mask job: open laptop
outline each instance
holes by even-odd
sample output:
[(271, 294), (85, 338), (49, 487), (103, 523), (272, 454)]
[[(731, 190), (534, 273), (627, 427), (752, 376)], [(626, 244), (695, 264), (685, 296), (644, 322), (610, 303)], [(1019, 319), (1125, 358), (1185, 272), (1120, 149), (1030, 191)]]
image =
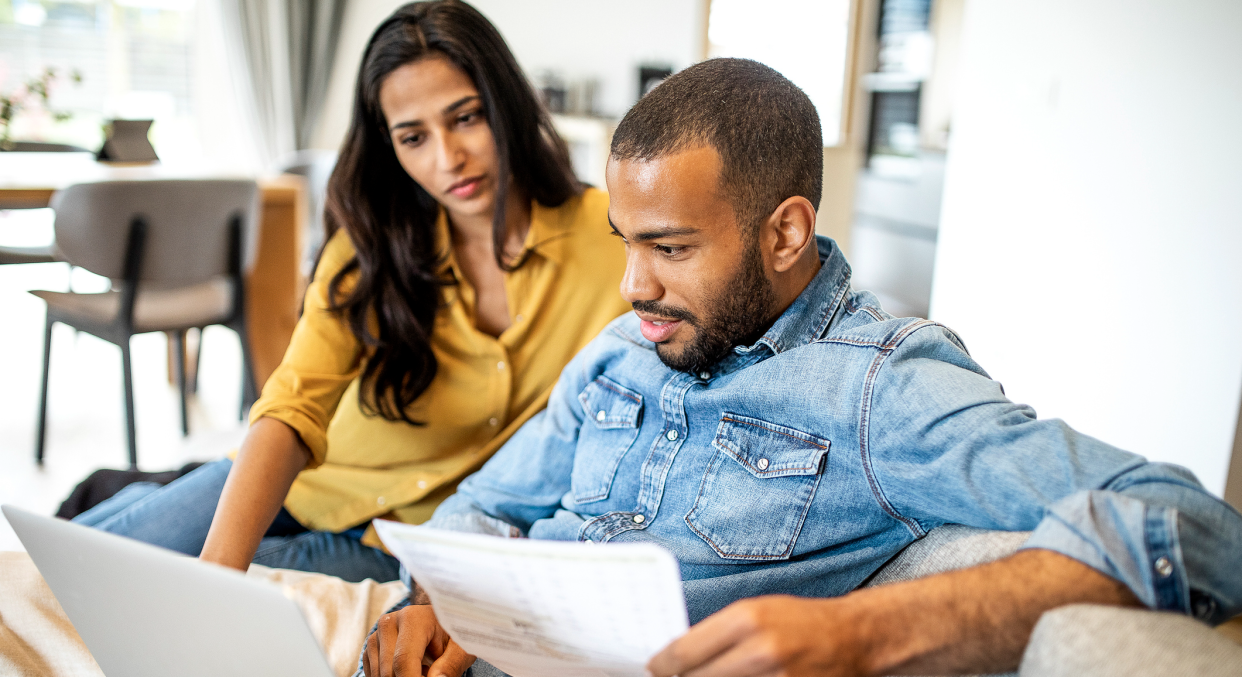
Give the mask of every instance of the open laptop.
[(104, 673), (111, 677), (212, 677), (254, 675), (266, 677), (335, 677), (297, 605), (276, 586), (247, 578), (242, 573), (142, 543), (58, 519), (40, 516), (6, 505), (1, 509)]

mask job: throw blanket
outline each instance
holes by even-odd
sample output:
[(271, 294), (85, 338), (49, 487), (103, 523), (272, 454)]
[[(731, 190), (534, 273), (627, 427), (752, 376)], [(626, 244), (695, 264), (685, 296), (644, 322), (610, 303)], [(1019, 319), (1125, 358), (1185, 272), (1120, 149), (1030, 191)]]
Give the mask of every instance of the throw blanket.
[[(23, 552), (0, 552), (0, 675), (72, 677), (104, 677), (101, 671), (27, 554)], [(379, 584), (369, 580), (356, 585), (327, 575), (275, 569), (252, 564), (247, 575), (283, 586), (286, 595), (298, 603), (336, 674), (345, 677), (354, 674), (362, 644), (367, 632), (383, 613), (406, 594), (405, 586), (398, 582)]]

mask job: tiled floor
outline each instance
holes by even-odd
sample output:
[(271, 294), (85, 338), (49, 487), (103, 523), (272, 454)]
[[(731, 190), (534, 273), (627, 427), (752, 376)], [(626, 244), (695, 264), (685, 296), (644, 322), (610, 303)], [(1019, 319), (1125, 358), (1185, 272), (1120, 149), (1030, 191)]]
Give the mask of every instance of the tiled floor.
[[(0, 502), (51, 515), (80, 480), (98, 467), (125, 468), (127, 464), (120, 349), (89, 335), (58, 325), (53, 332), (46, 459), (42, 469), (34, 463), (34, 445), (42, 351), (44, 302), (26, 293), (26, 289), (68, 289), (69, 270), (64, 264), (0, 265)], [(176, 389), (168, 382), (166, 340), (163, 334), (139, 335), (132, 340), (139, 463), (142, 470), (163, 470), (178, 467), (187, 461), (217, 458), (238, 444), (245, 430), (238, 416), (240, 389), (240, 349), (235, 335), (225, 328), (213, 327), (204, 332), (199, 392), (189, 403), (191, 436), (181, 437)], [(38, 229), (38, 224), (23, 223), (26, 214), (0, 212), (0, 243), (17, 245), (30, 243), (29, 231)], [(0, 519), (0, 551), (23, 549), (6, 522)], [(73, 281), (74, 290), (89, 291), (101, 283), (78, 270)], [(20, 225), (23, 237), (13, 235)]]

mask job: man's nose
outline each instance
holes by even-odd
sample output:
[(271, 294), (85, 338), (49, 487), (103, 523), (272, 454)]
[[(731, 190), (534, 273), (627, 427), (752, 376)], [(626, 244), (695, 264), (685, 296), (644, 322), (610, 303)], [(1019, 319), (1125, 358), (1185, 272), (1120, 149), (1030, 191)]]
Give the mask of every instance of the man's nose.
[(620, 293), (627, 302), (647, 301), (658, 300), (663, 296), (663, 288), (657, 276), (650, 265), (648, 258), (631, 249), (627, 254), (627, 263), (625, 271), (620, 287)]

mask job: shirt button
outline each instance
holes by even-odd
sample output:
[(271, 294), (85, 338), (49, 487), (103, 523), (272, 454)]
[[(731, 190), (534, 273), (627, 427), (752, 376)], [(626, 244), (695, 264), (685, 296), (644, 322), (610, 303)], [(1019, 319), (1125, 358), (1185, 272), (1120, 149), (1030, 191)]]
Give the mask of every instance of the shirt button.
[(505, 365), (504, 361), (499, 361), (497, 364), (497, 368), (499, 371), (503, 371), (505, 367)]
[(1162, 556), (1153, 562), (1155, 570), (1163, 577), (1169, 577), (1173, 572), (1173, 566), (1168, 557)]
[(604, 422), (607, 416), (606, 411), (600, 410), (595, 417), (598, 422)]
[(699, 373), (699, 378), (702, 380), (709, 380), (711, 375), (709, 371), (703, 371)]
[(521, 323), (524, 319), (524, 317), (522, 314), (518, 314), (517, 316), (516, 314), (515, 320), (517, 323)]
[(769, 465), (769, 461), (765, 458), (762, 458), (757, 461), (757, 466), (761, 471), (767, 469)]
[(488, 422), (490, 426), (494, 427), (498, 425), (500, 421), (495, 417), (491, 417)]
[(386, 501), (385, 497), (381, 496), (376, 499), (377, 505), (381, 506), (385, 505)]
[(420, 489), (425, 489), (426, 485), (427, 484), (425, 480), (419, 480), (417, 483), (417, 487)]
[(642, 524), (645, 520), (645, 516), (641, 514), (637, 514), (632, 517), (632, 521), (636, 524)]
[(669, 430), (666, 434), (666, 438), (670, 441), (675, 441), (678, 437), (678, 432), (675, 430)]

